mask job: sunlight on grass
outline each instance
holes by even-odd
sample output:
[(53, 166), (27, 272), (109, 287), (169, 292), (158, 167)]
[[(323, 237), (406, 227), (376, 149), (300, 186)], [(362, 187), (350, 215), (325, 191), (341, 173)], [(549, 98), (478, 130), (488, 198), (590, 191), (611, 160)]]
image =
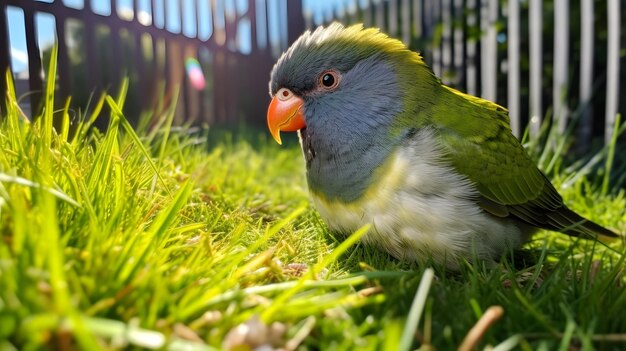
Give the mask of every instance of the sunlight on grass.
[[(496, 345), (499, 350), (567, 347), (571, 345), (610, 347), (626, 343), (624, 271), (624, 245), (621, 241), (592, 242), (543, 231), (528, 247), (536, 262), (519, 269), (506, 260), (496, 270), (468, 264), (459, 275), (445, 274), (440, 267), (429, 268), (396, 261), (381, 251), (358, 243), (366, 227), (344, 240), (334, 238), (309, 204), (300, 152), (297, 145), (279, 149), (263, 136), (254, 135), (251, 141), (231, 142), (227, 133), (186, 126), (172, 127), (173, 106), (161, 106), (145, 116), (134, 130), (123, 112), (127, 81), (123, 84), (117, 97), (101, 96), (91, 108), (92, 112), (70, 121), (67, 101), (61, 111), (54, 111), (54, 82), (48, 82), (42, 114), (31, 121), (19, 111), (10, 74), (6, 74), (8, 111), (0, 120), (0, 349), (114, 349), (137, 348), (181, 350), (250, 349), (259, 346), (290, 349), (411, 349), (417, 346), (455, 349), (490, 306), (502, 306), (505, 315), (481, 334), (480, 347)], [(615, 143), (576, 169), (566, 168), (558, 157), (545, 153), (540, 157), (571, 209), (622, 233), (626, 233), (625, 190), (610, 190), (611, 174), (597, 174), (597, 165), (611, 166)], [(109, 119), (106, 132), (91, 127), (97, 119)], [(59, 132), (53, 126), (56, 118), (62, 118)], [(418, 291), (421, 281), (429, 284)], [(56, 69), (52, 59), (49, 73)]]

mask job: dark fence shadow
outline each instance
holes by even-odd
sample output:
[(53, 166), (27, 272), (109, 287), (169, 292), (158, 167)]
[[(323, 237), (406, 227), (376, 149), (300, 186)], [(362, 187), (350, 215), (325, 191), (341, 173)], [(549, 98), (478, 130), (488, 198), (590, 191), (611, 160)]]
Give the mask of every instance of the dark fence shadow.
[[(269, 74), (276, 56), (304, 28), (301, 1), (284, 2), (279, 8), (272, 8), (266, 0), (226, 1), (194, 1), (132, 0), (132, 8), (119, 7), (119, 2), (110, 0), (80, 0), (47, 2), (26, 0), (4, 0), (0, 6), (0, 68), (4, 71), (11, 66), (12, 47), (24, 42), (27, 59), (22, 68), (12, 66), (19, 94), (29, 94), (20, 105), (32, 116), (41, 108), (41, 92), (45, 78), (45, 68), (50, 55), (52, 41), (45, 41), (45, 36), (54, 37), (59, 46), (57, 100), (61, 105), (70, 95), (75, 108), (84, 108), (90, 99), (106, 91), (114, 95), (125, 76), (131, 81), (124, 111), (132, 118), (137, 118), (141, 111), (153, 109), (159, 102), (172, 100), (174, 92), (179, 91), (176, 116), (179, 120), (225, 124), (249, 123), (262, 125), (266, 108)], [(200, 69), (206, 83), (203, 87), (188, 74), (190, 65)], [(272, 35), (273, 26), (277, 26), (278, 36)], [(1, 91), (6, 90), (3, 76)]]
[[(267, 84), (272, 64), (281, 52), (307, 28), (335, 21), (379, 27), (421, 53), (444, 83), (466, 92), (489, 99), (509, 108), (513, 131), (520, 137), (528, 124), (532, 136), (537, 136), (542, 122), (548, 117), (562, 134), (575, 122), (578, 150), (589, 150), (593, 138), (610, 140), (616, 114), (626, 112), (626, 97), (623, 40), (626, 29), (622, 0), (543, 1), (465, 0), (340, 0), (309, 2), (318, 10), (304, 9), (302, 0), (127, 0), (133, 7), (120, 7), (120, 0), (3, 0), (0, 7), (0, 67), (3, 71), (11, 62), (11, 49), (16, 42), (23, 42), (28, 64), (22, 70), (12, 67), (20, 93), (33, 92), (21, 103), (24, 109), (39, 107), (43, 77), (41, 73), (48, 57), (50, 43), (41, 43), (41, 28), (47, 23), (59, 43), (58, 101), (71, 95), (75, 107), (84, 107), (90, 96), (104, 91), (115, 92), (124, 76), (130, 78), (130, 90), (125, 109), (131, 118), (151, 109), (159, 102), (171, 100), (176, 87), (180, 87), (177, 120), (236, 125), (243, 123), (262, 126), (268, 101)], [(200, 89), (185, 69), (185, 61), (197, 60), (207, 85)]]

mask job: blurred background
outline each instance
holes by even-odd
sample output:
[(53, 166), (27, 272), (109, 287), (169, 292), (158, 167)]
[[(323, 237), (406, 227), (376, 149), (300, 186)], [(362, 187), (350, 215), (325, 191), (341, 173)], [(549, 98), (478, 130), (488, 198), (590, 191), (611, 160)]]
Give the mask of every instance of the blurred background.
[[(577, 149), (584, 151), (611, 140), (616, 115), (626, 110), (625, 26), (623, 19), (626, 0), (614, 0), (264, 0), (0, 0), (0, 69), (11, 69), (24, 115), (34, 116), (41, 107), (41, 93), (53, 43), (58, 43), (57, 100), (61, 108), (68, 100), (73, 114), (86, 114), (103, 92), (116, 94), (125, 76), (129, 79), (129, 89), (124, 111), (131, 120), (137, 120), (143, 112), (166, 108), (176, 100), (176, 121), (236, 126), (264, 126), (270, 71), (275, 60), (304, 30), (335, 21), (379, 27), (420, 53), (444, 83), (466, 92), (489, 99), (509, 108), (513, 130), (519, 137), (527, 130), (532, 135), (538, 134), (543, 121), (549, 121), (561, 132), (571, 131), (576, 137)], [(2, 78), (1, 89), (6, 92), (6, 82)]]

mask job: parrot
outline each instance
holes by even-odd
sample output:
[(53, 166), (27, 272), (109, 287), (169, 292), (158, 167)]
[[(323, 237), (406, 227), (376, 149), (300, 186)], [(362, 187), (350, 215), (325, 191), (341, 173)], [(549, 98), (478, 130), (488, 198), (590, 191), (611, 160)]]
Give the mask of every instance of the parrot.
[(461, 262), (476, 261), (495, 264), (507, 253), (520, 248), (539, 228), (587, 238), (618, 237), (616, 233), (584, 218), (568, 208), (553, 185), (534, 163), (512, 131), (507, 110), (493, 102), (463, 93), (443, 84), (419, 54), (377, 28), (366, 28), (361, 24), (346, 26), (336, 22), (304, 33), (283, 53), (272, 68), (269, 85), (271, 99), (267, 114), (267, 126), (274, 139), (281, 145), (280, 132), (298, 132), (306, 170), (306, 179), (312, 204), (331, 232), (347, 235), (367, 225), (370, 230), (361, 238), (366, 244), (380, 248), (400, 261), (433, 262), (457, 271)]

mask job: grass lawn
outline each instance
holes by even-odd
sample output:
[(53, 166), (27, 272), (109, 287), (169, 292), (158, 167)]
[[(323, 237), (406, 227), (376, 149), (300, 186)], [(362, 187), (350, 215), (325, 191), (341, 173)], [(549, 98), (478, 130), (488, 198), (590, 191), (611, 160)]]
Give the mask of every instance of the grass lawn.
[[(246, 141), (232, 141), (225, 132), (172, 126), (173, 109), (156, 109), (151, 121), (133, 128), (122, 114), (124, 88), (118, 97), (105, 97), (94, 103), (94, 112), (73, 122), (70, 133), (68, 111), (62, 111), (58, 130), (53, 129), (52, 81), (47, 88), (45, 112), (31, 123), (16, 108), (15, 96), (8, 94), (9, 115), (0, 117), (0, 350), (151, 349), (181, 350), (252, 349), (351, 350), (457, 349), (473, 326), (480, 337), (473, 339), (478, 348), (537, 350), (626, 349), (625, 247), (623, 241), (593, 242), (542, 231), (527, 247), (535, 262), (523, 268), (507, 260), (495, 270), (469, 264), (458, 274), (444, 273), (439, 267), (429, 268), (397, 261), (379, 250), (358, 244), (361, 230), (345, 241), (329, 232), (308, 201), (303, 162), (296, 142), (280, 148), (264, 134), (255, 134)], [(571, 208), (607, 227), (626, 233), (626, 193), (616, 188), (622, 171), (597, 173), (611, 166), (615, 144), (590, 161), (566, 169), (560, 159), (543, 155), (542, 163)], [(112, 116), (106, 133), (90, 127), (94, 120)], [(496, 314), (492, 320), (478, 320)]]

